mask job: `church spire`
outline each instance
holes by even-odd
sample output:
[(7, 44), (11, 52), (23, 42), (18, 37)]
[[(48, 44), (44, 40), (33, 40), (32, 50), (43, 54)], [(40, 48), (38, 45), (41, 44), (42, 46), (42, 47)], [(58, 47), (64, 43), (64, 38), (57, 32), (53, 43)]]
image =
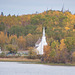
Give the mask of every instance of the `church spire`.
[(43, 36), (45, 36), (45, 27), (43, 27)]

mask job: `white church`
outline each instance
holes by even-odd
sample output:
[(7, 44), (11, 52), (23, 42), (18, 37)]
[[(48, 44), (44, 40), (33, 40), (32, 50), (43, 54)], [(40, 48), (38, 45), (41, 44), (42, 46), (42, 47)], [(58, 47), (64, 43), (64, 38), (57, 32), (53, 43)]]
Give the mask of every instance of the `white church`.
[(45, 45), (46, 46), (47, 45), (45, 33), (45, 27), (43, 27), (43, 34), (41, 40), (40, 37), (36, 43), (35, 42), (35, 47), (37, 54), (42, 55), (44, 54), (44, 49), (43, 51)]

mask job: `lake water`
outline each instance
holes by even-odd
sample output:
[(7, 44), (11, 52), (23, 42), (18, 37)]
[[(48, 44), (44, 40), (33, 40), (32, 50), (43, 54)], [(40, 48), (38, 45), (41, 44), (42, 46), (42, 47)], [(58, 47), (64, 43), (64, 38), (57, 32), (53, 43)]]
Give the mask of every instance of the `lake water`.
[(24, 63), (14, 62), (0, 62), (0, 75), (75, 75), (75, 67), (73, 66), (52, 66), (37, 64), (24, 64), (26, 63), (22, 64)]

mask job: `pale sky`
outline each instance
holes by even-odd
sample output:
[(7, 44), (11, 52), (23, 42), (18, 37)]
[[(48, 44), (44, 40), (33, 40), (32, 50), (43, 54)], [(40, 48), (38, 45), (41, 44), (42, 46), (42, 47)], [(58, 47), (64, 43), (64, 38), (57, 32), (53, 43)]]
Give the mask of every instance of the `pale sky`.
[(55, 10), (61, 10), (64, 3), (64, 9), (67, 10), (69, 9), (73, 15), (75, 12), (75, 0), (0, 0), (0, 13), (3, 12), (5, 16), (6, 15), (9, 15), (7, 14), (15, 15), (13, 14), (18, 15), (30, 14), (34, 14), (37, 10), (38, 13), (40, 13), (47, 10), (47, 9), (50, 10), (50, 9)]

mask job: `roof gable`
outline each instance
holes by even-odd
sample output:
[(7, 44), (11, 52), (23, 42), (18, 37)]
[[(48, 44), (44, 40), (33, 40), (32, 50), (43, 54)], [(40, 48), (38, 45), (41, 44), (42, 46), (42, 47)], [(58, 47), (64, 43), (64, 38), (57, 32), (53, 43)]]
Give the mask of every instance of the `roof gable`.
[(40, 43), (42, 39), (39, 38), (37, 42), (34, 44), (39, 44)]

